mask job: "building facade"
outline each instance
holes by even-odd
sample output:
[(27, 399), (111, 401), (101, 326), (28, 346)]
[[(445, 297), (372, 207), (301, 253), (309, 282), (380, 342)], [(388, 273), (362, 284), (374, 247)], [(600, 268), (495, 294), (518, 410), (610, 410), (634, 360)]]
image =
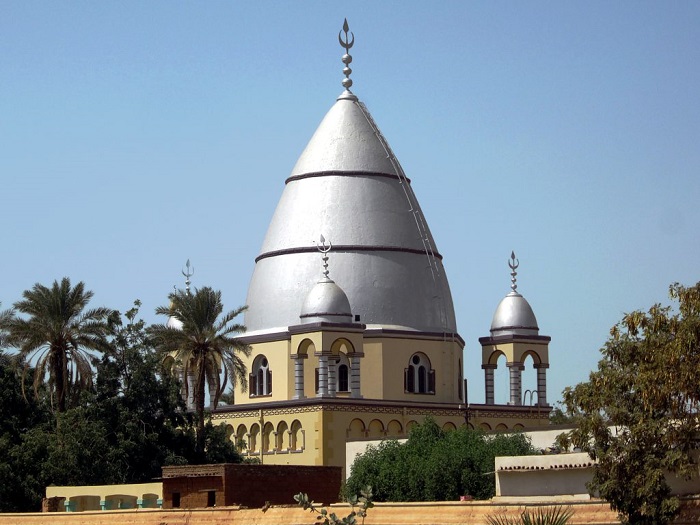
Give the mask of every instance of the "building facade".
[[(487, 429), (519, 429), (545, 425), (549, 411), (544, 393), (534, 406), (522, 406), (515, 372), (511, 377), (514, 399), (507, 405), (496, 405), (488, 394), (484, 405), (467, 405), (463, 372), (465, 343), (458, 333), (450, 288), (440, 254), (407, 176), (366, 107), (352, 91), (350, 49), (355, 39), (346, 24), (338, 37), (344, 49), (343, 90), (319, 126), (289, 176), (259, 253), (249, 288), (245, 321), (248, 331), (241, 339), (253, 348), (247, 363), (249, 374), (248, 389), (235, 392), (235, 403), (213, 410), (214, 421), (225, 422), (240, 451), (269, 464), (345, 466), (345, 442), (359, 439), (406, 436), (411, 427), (430, 416), (446, 429), (466, 424)], [(488, 348), (484, 346), (484, 367), (488, 381), (493, 359), (504, 353), (512, 370), (520, 371), (518, 359), (536, 353), (545, 373), (549, 355), (540, 348), (545, 338), (525, 340), (523, 351), (509, 352), (502, 345), (519, 345), (522, 338), (509, 340), (521, 330), (509, 328), (519, 315), (517, 304), (496, 315)]]

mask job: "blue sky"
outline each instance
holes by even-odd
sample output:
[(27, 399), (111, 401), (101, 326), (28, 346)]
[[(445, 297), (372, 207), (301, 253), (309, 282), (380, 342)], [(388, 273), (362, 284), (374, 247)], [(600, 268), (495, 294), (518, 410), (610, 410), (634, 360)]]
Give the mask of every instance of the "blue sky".
[[(148, 322), (174, 285), (182, 286), (181, 270), (189, 257), (195, 267), (194, 285), (221, 288), (227, 307), (243, 305), (254, 262), (285, 180), (310, 136), (343, 87), (337, 35), (346, 16), (357, 40), (352, 50), (354, 91), (369, 108), (411, 180), (447, 268), (460, 332), (467, 344), (465, 358), (471, 402), (484, 402), (479, 337), (488, 335), (492, 313), (509, 288), (508, 256), (513, 249), (520, 260), (518, 287), (536, 312), (542, 334), (552, 336), (548, 399), (555, 401), (564, 387), (584, 380), (596, 364), (610, 327), (628, 311), (667, 301), (668, 284), (699, 282), (700, 166), (700, 2), (412, 2), (395, 2), (44, 2), (4, 1), (0, 6), (0, 300), (8, 308), (30, 286), (67, 276), (95, 291), (94, 304), (125, 310), (139, 297)], [(505, 400), (506, 374), (497, 375), (497, 400)], [(524, 388), (534, 388), (534, 374), (530, 369)]]

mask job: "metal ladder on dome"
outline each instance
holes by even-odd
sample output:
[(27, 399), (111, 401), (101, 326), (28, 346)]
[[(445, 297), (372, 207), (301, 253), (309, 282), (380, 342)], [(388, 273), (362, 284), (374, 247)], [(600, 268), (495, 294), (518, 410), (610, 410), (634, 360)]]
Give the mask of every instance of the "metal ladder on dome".
[(393, 167), (406, 197), (409, 206), (409, 210), (412, 214), (428, 261), (428, 264), (436, 291), (435, 297), (438, 301), (440, 309), (440, 317), (443, 327), (443, 335), (447, 337), (446, 312), (442, 292), (439, 288), (437, 276), (440, 276), (440, 271), (422, 211), (402, 167), (382, 133), (364, 104), (358, 100), (354, 102), (359, 108), (377, 137)]
[(434, 280), (440, 273), (432, 245), (424, 219), (422, 211), (419, 206), (402, 168), (398, 160), (364, 104), (359, 101), (355, 102), (362, 112), (383, 148), (395, 171), (403, 190), (409, 205), (409, 210), (412, 214), (428, 260), (428, 264)]

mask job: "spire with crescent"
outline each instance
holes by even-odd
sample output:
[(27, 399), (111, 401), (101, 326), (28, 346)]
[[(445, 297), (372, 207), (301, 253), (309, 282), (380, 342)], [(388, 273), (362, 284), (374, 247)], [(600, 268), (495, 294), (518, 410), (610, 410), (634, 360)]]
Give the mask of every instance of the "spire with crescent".
[(323, 262), (323, 275), (326, 280), (329, 280), (328, 258), (328, 253), (332, 249), (332, 245), (330, 241), (327, 242), (324, 236), (320, 234), (320, 239), (318, 245), (317, 243), (317, 248), (321, 254), (323, 254), (322, 258)]
[(508, 265), (511, 270), (511, 289), (513, 293), (517, 293), (517, 271), (516, 271), (519, 266), (519, 260), (515, 256), (514, 251), (512, 250), (510, 259)]
[[(349, 28), (347, 19), (344, 19), (343, 27), (338, 36), (340, 44), (346, 51), (342, 58), (342, 62), (346, 65), (343, 69), (343, 73), (345, 77), (342, 82), (343, 87), (349, 92), (352, 85), (353, 81), (349, 77), (353, 70), (348, 66), (352, 61), (352, 56), (348, 53), (354, 44), (354, 33), (350, 31), (350, 37), (348, 36)], [(344, 32), (344, 40), (341, 34)]]

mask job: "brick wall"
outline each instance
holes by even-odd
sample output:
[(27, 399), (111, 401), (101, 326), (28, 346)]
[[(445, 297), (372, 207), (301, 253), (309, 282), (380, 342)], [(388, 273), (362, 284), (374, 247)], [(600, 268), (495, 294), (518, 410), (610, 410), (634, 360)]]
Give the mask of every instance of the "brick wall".
[(260, 508), (267, 502), (274, 505), (294, 505), (293, 495), (303, 491), (316, 502), (327, 504), (338, 502), (342, 478), (342, 467), (332, 467), (269, 465), (227, 464), (217, 465), (215, 469), (210, 465), (177, 467), (173, 468), (167, 467), (163, 468), (163, 508), (168, 509), (173, 508), (173, 497), (177, 492), (180, 496), (179, 508), (203, 508), (211, 505), (210, 492), (214, 492), (216, 506), (244, 505), (250, 508)]
[(225, 499), (224, 494), (223, 481), (221, 476), (208, 476), (186, 477), (185, 476), (163, 480), (163, 508), (169, 509), (174, 508), (173, 501), (173, 497), (175, 493), (180, 493), (180, 501), (179, 508), (204, 508), (210, 506), (209, 495), (209, 491), (214, 491), (215, 495), (214, 501), (216, 506), (223, 506)]
[(322, 502), (326, 504), (338, 502), (342, 478), (342, 467), (271, 465), (257, 465), (239, 464), (237, 465), (228, 465), (225, 478), (226, 504), (231, 505), (238, 504), (247, 506), (251, 508), (261, 507), (267, 502), (276, 505), (286, 505), (295, 504), (293, 496), (301, 492), (305, 492), (316, 502)]

